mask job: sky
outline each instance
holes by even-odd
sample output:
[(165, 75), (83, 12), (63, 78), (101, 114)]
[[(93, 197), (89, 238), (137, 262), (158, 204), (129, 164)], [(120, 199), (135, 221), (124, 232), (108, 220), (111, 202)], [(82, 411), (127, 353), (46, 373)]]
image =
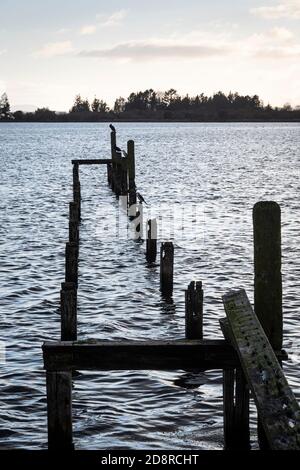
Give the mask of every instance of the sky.
[(60, 111), (69, 110), (77, 93), (91, 100), (96, 96), (113, 105), (114, 99), (120, 96), (127, 97), (131, 92), (151, 88), (160, 91), (175, 88), (180, 95), (204, 93), (210, 95), (220, 90), (226, 93), (230, 91), (253, 95), (258, 94), (266, 104), (270, 103), (275, 106), (289, 103), (293, 106), (300, 105), (300, 0), (152, 0), (148, 2), (137, 0), (42, 0), (0, 0), (0, 94), (6, 91), (13, 109), (29, 109), (33, 107), (47, 107)]

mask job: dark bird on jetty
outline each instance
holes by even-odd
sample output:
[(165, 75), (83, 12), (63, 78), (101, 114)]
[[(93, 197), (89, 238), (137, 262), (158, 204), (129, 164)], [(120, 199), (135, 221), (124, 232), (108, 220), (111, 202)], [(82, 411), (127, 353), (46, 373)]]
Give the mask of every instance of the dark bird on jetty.
[(148, 205), (144, 198), (143, 197), (139, 192), (136, 192), (136, 195), (140, 203), (146, 203), (144, 204)]
[(112, 131), (115, 132), (116, 132), (116, 131), (115, 127), (111, 124), (109, 126)]
[(118, 152), (122, 152), (122, 150), (117, 146), (115, 146), (115, 150)]

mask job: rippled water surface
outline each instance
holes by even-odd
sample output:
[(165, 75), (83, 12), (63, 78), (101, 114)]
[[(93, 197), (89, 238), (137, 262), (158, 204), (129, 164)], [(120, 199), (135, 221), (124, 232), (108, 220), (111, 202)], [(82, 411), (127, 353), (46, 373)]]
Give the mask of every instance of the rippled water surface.
[[(201, 209), (201, 236), (188, 244), (193, 235), (190, 214), (186, 230), (178, 226), (175, 233), (175, 281), (173, 303), (165, 303), (159, 293), (159, 266), (148, 268), (145, 263), (143, 244), (124, 239), (117, 241), (110, 227), (103, 233), (104, 208), (111, 207), (116, 213), (118, 205), (108, 186), (105, 167), (84, 167), (81, 172), (83, 218), (81, 233), (79, 296), (79, 338), (123, 339), (180, 338), (184, 337), (184, 290), (191, 279), (203, 280), (205, 293), (204, 332), (206, 338), (221, 337), (218, 321), (224, 314), (220, 295), (233, 287), (244, 287), (253, 300), (252, 206), (259, 200), (273, 199), (282, 206), (285, 347), (291, 355), (284, 369), (299, 400), (300, 395), (299, 334), (300, 286), (300, 218), (299, 203), (300, 125), (285, 124), (119, 124), (118, 128), (118, 144), (124, 148), (128, 139), (136, 140), (137, 185), (151, 208), (167, 202), (177, 207), (196, 205)], [(0, 364), (0, 448), (45, 448), (47, 440), (45, 384), (41, 348), (42, 341), (60, 339), (60, 321), (58, 313), (60, 284), (64, 277), (64, 249), (68, 234), (68, 204), (72, 196), (71, 158), (109, 158), (109, 130), (107, 124), (1, 124), (0, 129), (0, 214), (0, 340), (6, 344), (6, 364)], [(89, 373), (84, 371), (74, 380), (73, 401), (75, 448), (90, 449), (142, 448), (155, 449), (219, 449), (223, 446), (221, 373), (163, 372), (154, 371)]]

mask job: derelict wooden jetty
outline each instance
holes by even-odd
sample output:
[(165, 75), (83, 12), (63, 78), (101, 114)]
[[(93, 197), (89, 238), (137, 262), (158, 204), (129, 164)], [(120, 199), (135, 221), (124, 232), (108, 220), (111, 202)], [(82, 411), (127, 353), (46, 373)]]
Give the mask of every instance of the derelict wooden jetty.
[[(224, 336), (223, 340), (213, 340), (203, 339), (203, 287), (201, 281), (191, 282), (185, 293), (185, 336), (182, 340), (166, 341), (78, 341), (77, 328), (78, 259), (80, 255), (79, 234), (81, 215), (80, 165), (106, 165), (108, 183), (116, 195), (126, 197), (128, 218), (132, 221), (138, 218), (139, 222), (135, 227), (138, 238), (143, 236), (142, 199), (136, 190), (135, 177), (135, 150), (133, 141), (128, 142), (127, 152), (123, 152), (116, 146), (116, 129), (111, 125), (111, 158), (99, 160), (73, 160), (73, 200), (70, 204), (69, 231), (69, 240), (66, 246), (66, 259), (65, 280), (61, 288), (61, 342), (44, 342), (43, 351), (47, 382), (48, 431), (48, 447), (52, 450), (74, 450), (72, 434), (72, 371), (77, 370), (160, 370), (197, 369), (202, 371), (216, 369), (223, 370), (224, 449), (250, 450), (249, 402), (251, 397), (255, 400), (258, 416), (258, 436), (260, 449), (285, 450), (300, 450), (300, 408), (286, 380), (281, 366), (287, 355), (282, 349), (283, 337), (281, 259), (281, 220), (280, 207), (275, 202), (259, 202), (253, 209), (255, 286), (254, 293), (254, 311), (250, 304), (246, 292), (240, 289), (224, 295), (223, 300), (226, 316), (220, 323)], [(172, 296), (174, 271), (174, 245), (167, 240), (160, 246), (160, 286), (162, 294), (167, 298)], [(157, 255), (157, 220), (150, 220), (145, 222), (146, 244), (146, 258), (149, 264), (155, 262)]]

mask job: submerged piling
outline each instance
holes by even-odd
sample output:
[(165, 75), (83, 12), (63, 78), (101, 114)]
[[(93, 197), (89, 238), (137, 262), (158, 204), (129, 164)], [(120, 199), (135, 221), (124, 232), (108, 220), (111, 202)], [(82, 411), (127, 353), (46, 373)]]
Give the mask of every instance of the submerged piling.
[(173, 293), (173, 286), (174, 264), (174, 247), (172, 242), (166, 242), (161, 244), (160, 259), (160, 289), (162, 294), (167, 297), (171, 297)]
[(186, 339), (203, 339), (203, 297), (202, 282), (191, 282), (188, 288), (185, 292), (185, 317)]
[(157, 223), (156, 219), (152, 219), (147, 221), (147, 229), (146, 250), (146, 259), (148, 263), (155, 263), (157, 256)]

